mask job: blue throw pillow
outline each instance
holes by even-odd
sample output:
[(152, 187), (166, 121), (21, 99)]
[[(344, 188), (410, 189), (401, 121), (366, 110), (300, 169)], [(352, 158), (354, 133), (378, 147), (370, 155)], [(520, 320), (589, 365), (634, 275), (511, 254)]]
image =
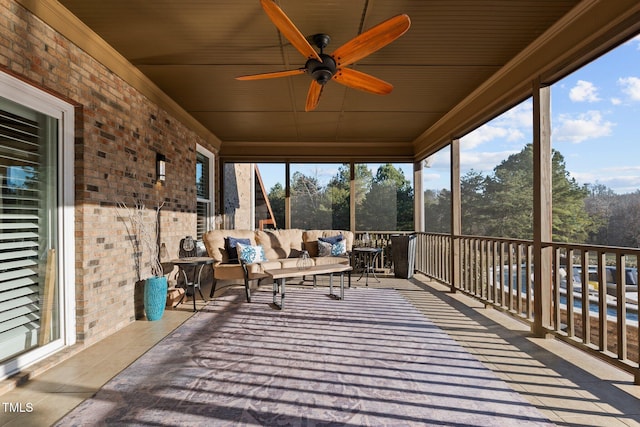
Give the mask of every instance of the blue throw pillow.
[(240, 242), (237, 245), (238, 252), (240, 261), (247, 264), (259, 262), (267, 261), (265, 256), (263, 247), (260, 245), (253, 246), (251, 245), (245, 245)]
[(225, 240), (225, 249), (228, 255), (229, 259), (229, 263), (239, 263), (239, 255), (237, 249), (237, 244), (239, 243), (247, 245), (251, 245), (250, 239), (246, 238), (242, 238), (226, 237)]
[(327, 237), (322, 237), (318, 238), (319, 241), (329, 243), (333, 245), (343, 240), (344, 238), (342, 234), (338, 234), (340, 235)]

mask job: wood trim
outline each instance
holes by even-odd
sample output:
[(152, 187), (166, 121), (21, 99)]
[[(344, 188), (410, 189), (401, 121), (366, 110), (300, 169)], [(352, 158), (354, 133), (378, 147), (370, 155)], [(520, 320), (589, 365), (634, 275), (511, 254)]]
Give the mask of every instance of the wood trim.
[(404, 143), (391, 142), (387, 143), (369, 142), (233, 142), (226, 141), (223, 146), (220, 154), (226, 161), (241, 162), (323, 162), (381, 162), (381, 158), (386, 162), (414, 162), (413, 147), (410, 142)]

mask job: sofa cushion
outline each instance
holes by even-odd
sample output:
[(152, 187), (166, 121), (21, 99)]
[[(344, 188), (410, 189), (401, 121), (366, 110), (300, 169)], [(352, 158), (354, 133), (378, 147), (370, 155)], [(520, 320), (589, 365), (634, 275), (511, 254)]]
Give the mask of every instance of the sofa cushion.
[(298, 257), (302, 248), (302, 237), (303, 231), (299, 229), (283, 229), (279, 230), (256, 231), (256, 242), (262, 245), (267, 259), (272, 260), (293, 257)]
[(217, 263), (214, 267), (214, 278), (218, 280), (236, 280), (244, 278), (244, 271), (241, 264)]
[(266, 270), (273, 269), (277, 269), (281, 268), (281, 264), (279, 260), (273, 260), (271, 261), (267, 261), (260, 263), (246, 264), (245, 267), (247, 268), (248, 278), (252, 280), (267, 277), (267, 275), (263, 272)]

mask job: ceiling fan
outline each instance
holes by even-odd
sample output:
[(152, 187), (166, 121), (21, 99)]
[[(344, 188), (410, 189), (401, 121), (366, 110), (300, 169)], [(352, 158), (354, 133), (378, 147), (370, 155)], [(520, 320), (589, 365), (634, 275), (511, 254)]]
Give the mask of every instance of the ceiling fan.
[(380, 49), (404, 34), (410, 26), (410, 18), (404, 14), (398, 15), (383, 22), (362, 33), (335, 50), (331, 56), (322, 52), (331, 40), (327, 34), (317, 34), (310, 37), (313, 43), (319, 48), (320, 52), (316, 51), (278, 5), (272, 0), (261, 0), (261, 4), (266, 13), (274, 24), (296, 49), (305, 56), (307, 60), (304, 67), (296, 69), (240, 76), (235, 79), (239, 80), (256, 80), (291, 76), (308, 73), (312, 78), (305, 105), (305, 111), (313, 111), (317, 106), (324, 86), (328, 81), (333, 80), (345, 86), (380, 95), (389, 94), (393, 88), (391, 84), (368, 74), (346, 67)]

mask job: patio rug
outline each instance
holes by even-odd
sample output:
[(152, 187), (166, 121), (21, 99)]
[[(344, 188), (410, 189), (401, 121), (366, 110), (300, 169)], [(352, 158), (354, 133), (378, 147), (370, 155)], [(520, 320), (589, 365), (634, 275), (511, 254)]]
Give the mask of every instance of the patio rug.
[(245, 303), (243, 293), (234, 291), (210, 303), (167, 337), (58, 422), (59, 426), (84, 425), (165, 425), (362, 426), (443, 425), (452, 426), (519, 426), (552, 425), (549, 420), (417, 310), (393, 289), (352, 288), (345, 290), (345, 301), (330, 299), (326, 288), (318, 288), (288, 289), (285, 310), (277, 310), (270, 303), (272, 296), (268, 291), (255, 291), (252, 303)]

